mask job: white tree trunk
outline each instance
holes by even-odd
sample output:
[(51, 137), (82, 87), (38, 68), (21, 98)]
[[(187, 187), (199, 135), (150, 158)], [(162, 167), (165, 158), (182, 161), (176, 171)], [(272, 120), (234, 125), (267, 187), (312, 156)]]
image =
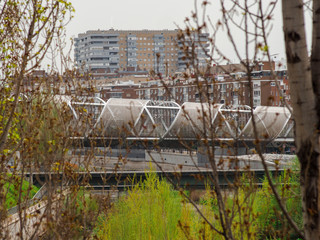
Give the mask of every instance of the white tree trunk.
[[(318, 199), (317, 204), (318, 213), (317, 216), (320, 216), (319, 210), (320, 208), (320, 189), (319, 191), (320, 185), (320, 129), (320, 0), (313, 0), (313, 32), (312, 47), (311, 66), (312, 76), (313, 90), (315, 94), (316, 103), (317, 119), (317, 125), (316, 129), (317, 133), (316, 135), (317, 139), (316, 154), (317, 154), (318, 180), (317, 184), (318, 190), (317, 195)], [(320, 221), (318, 218), (318, 229), (319, 229)], [(318, 236), (319, 237), (320, 233)]]
[(319, 239), (320, 233), (319, 222), (319, 186), (319, 132), (317, 131), (319, 120), (316, 108), (317, 102), (317, 98), (315, 94), (312, 78), (314, 69), (311, 68), (307, 50), (305, 31), (303, 2), (300, 0), (282, 0), (283, 16), (284, 31), (288, 69), (294, 120), (295, 120), (295, 141), (297, 149), (297, 153), (301, 166), (301, 183), (304, 229), (306, 239)]

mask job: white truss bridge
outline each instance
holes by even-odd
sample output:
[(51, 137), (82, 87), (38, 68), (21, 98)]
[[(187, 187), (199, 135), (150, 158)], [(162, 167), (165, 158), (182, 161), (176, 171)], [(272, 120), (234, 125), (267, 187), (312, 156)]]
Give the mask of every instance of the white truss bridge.
[(72, 125), (76, 130), (80, 129), (84, 137), (119, 138), (125, 138), (129, 140), (198, 140), (202, 139), (217, 140), (244, 140), (253, 141), (257, 138), (264, 141), (293, 142), (294, 135), (293, 130), (293, 123), (290, 110), (285, 107), (259, 106), (253, 109), (245, 105), (231, 106), (233, 105), (186, 102), (180, 105), (173, 101), (158, 101), (135, 99), (128, 99), (110, 98), (107, 102), (98, 97), (88, 98), (81, 98), (73, 99), (69, 96), (55, 96), (56, 102), (67, 104), (72, 113)]

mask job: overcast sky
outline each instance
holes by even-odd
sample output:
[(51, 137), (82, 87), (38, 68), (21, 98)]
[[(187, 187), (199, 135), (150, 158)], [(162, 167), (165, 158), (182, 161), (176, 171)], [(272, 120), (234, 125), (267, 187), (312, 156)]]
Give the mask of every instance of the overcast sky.
[[(111, 0), (71, 0), (76, 11), (74, 18), (67, 27), (67, 37), (75, 37), (80, 33), (86, 32), (88, 30), (104, 30), (112, 28), (120, 30), (161, 29), (175, 29), (177, 24), (183, 28), (185, 18), (191, 15), (191, 11), (194, 11), (194, 0)], [(281, 7), (279, 3), (275, 11), (272, 32), (269, 39), (269, 48), (272, 54), (279, 54), (278, 58), (284, 57), (284, 47), (282, 30)], [(219, 35), (219, 44), (231, 59), (236, 59), (230, 45), (226, 44), (227, 40), (225, 31)], [(215, 23), (218, 19), (220, 7), (217, 0), (211, 0), (211, 5), (207, 13)], [(235, 31), (235, 37), (241, 42), (243, 34)]]
[(126, 30), (141, 29), (175, 29), (176, 27), (175, 23), (182, 25), (185, 17), (190, 16), (191, 11), (194, 9), (194, 0), (115, 0), (111, 1), (105, 0), (73, 0), (72, 3), (76, 10), (75, 17), (73, 21), (68, 28), (71, 34), (77, 35), (79, 32), (83, 32), (94, 29), (109, 29), (112, 27), (116, 29)]

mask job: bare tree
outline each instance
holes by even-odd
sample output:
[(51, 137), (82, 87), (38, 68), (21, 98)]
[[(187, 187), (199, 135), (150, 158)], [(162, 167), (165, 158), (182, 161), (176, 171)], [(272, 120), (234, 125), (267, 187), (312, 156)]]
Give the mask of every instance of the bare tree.
[[(320, 115), (319, 105), (320, 101), (320, 69), (319, 65), (320, 57), (320, 1), (312, 1), (313, 5), (307, 10), (303, 1), (299, 0), (294, 1), (288, 0), (282, 0), (282, 12), (288, 71), (290, 81), (293, 115), (295, 123), (295, 142), (297, 149), (297, 153), (301, 166), (301, 184), (303, 211), (304, 233), (300, 231), (287, 212), (274, 188), (273, 191), (283, 212), (294, 229), (305, 239), (319, 239), (320, 235), (319, 207), (320, 203), (319, 185), (320, 179), (319, 169), (320, 165), (319, 149)], [(209, 20), (213, 29), (214, 33), (211, 39), (212, 46), (212, 53), (207, 55), (211, 61), (218, 63), (220, 59), (227, 60), (228, 58), (216, 44), (215, 37), (219, 28), (224, 28), (231, 44), (238, 59), (245, 67), (249, 82), (253, 64), (249, 64), (250, 60), (254, 63), (258, 55), (266, 58), (270, 63), (270, 47), (268, 43), (268, 37), (272, 16), (272, 12), (277, 2), (264, 3), (263, 1), (245, 1), (241, 3), (237, 1), (220, 1), (222, 10), (222, 17), (214, 24)], [(306, 11), (312, 10), (312, 45), (311, 56), (308, 55), (305, 24)], [(192, 26), (188, 18), (186, 33), (193, 29), (200, 31), (206, 30), (209, 24), (196, 10), (193, 16), (196, 27)], [(235, 29), (243, 31), (245, 42), (241, 44), (237, 41), (233, 33)], [(265, 162), (261, 153), (259, 142), (256, 146), (263, 163)], [(199, 68), (195, 61), (189, 65), (197, 71)], [(245, 54), (244, 58), (239, 51), (242, 44)], [(209, 4), (204, 0), (203, 5)], [(256, 138), (258, 133), (255, 127)], [(276, 79), (274, 72), (272, 77)]]
[[(191, 18), (186, 18), (186, 28), (180, 31), (179, 40), (183, 45), (180, 49), (184, 51), (187, 66), (194, 74), (194, 82), (199, 92), (201, 107), (199, 111), (200, 117), (203, 121), (203, 126), (201, 126), (199, 140), (204, 139), (202, 143), (205, 148), (214, 176), (217, 176), (217, 164), (215, 160), (214, 145), (214, 140), (217, 136), (214, 131), (215, 127), (213, 123), (214, 118), (210, 109), (215, 107), (216, 101), (210, 96), (209, 85), (215, 85), (215, 79), (209, 79), (204, 76), (213, 63), (218, 64), (225, 62), (230, 62), (229, 57), (217, 43), (217, 34), (224, 30), (229, 40), (229, 44), (238, 60), (243, 66), (246, 73), (250, 95), (249, 105), (250, 105), (254, 136), (256, 140), (255, 148), (263, 163), (270, 186), (282, 212), (290, 225), (300, 237), (308, 239), (319, 239), (319, 192), (319, 106), (319, 68), (317, 64), (319, 60), (319, 1), (313, 1), (313, 37), (311, 61), (309, 60), (306, 43), (306, 38), (304, 22), (304, 3), (300, 1), (282, 1), (285, 41), (292, 100), (293, 116), (295, 123), (296, 142), (297, 152), (301, 165), (301, 179), (302, 199), (304, 210), (304, 232), (301, 231), (288, 212), (284, 203), (272, 182), (262, 151), (263, 145), (260, 140), (257, 125), (257, 120), (253, 112), (253, 101), (252, 74), (260, 59), (265, 59), (271, 64), (271, 56), (268, 36), (272, 28), (272, 16), (277, 2), (249, 1), (240, 2), (236, 1), (226, 1), (220, 0), (221, 16), (215, 23), (211, 18), (207, 18), (206, 6), (210, 3), (202, 1), (203, 12), (199, 11), (196, 6)], [(220, 221), (223, 229), (221, 233), (225, 239), (234, 239), (232, 227), (233, 216), (226, 213), (225, 203), (218, 185), (218, 180), (213, 177), (212, 182), (214, 186), (220, 212)], [(210, 38), (211, 52), (206, 54), (209, 60), (207, 70), (199, 64), (196, 47), (202, 44), (192, 36), (199, 36), (210, 29), (213, 33)], [(277, 76), (272, 68), (271, 77), (279, 87)], [(237, 41), (239, 33), (242, 33), (242, 41)], [(190, 120), (189, 113), (185, 110), (186, 118)], [(288, 105), (283, 97), (284, 105)]]
[[(50, 86), (59, 82), (55, 77), (49, 78), (45, 75), (35, 77), (33, 73), (40, 69), (42, 63), (54, 39), (60, 38), (64, 31), (65, 24), (69, 21), (74, 10), (69, 1), (53, 1), (31, 0), (19, 1), (5, 0), (0, 2), (0, 79), (0, 182), (0, 204), (1, 238), (8, 238), (7, 217), (7, 197), (10, 188), (16, 189), (17, 195), (13, 197), (17, 200), (19, 225), (15, 226), (15, 230), (10, 233), (20, 232), (19, 239), (27, 238), (25, 232), (29, 233), (28, 237), (33, 238), (38, 230), (40, 225), (31, 229), (29, 224), (25, 224), (28, 220), (26, 208), (32, 186), (22, 191), (25, 179), (24, 173), (29, 173), (39, 167), (39, 163), (43, 166), (48, 163), (47, 168), (52, 169), (53, 164), (62, 158), (67, 145), (56, 142), (56, 139), (65, 139), (61, 132), (62, 128), (67, 129), (67, 126), (62, 123), (67, 121), (62, 114), (63, 111), (55, 106), (52, 95), (53, 90)], [(49, 201), (45, 206), (45, 212), (49, 212), (53, 203)], [(60, 128), (56, 125), (60, 121)]]

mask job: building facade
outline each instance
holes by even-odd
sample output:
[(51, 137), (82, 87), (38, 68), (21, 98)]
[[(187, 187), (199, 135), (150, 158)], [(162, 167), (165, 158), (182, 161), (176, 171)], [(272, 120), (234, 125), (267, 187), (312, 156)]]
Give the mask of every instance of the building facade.
[[(185, 45), (188, 45), (191, 41), (198, 43), (195, 49), (199, 63), (202, 65), (206, 65), (206, 55), (204, 51), (208, 51), (208, 34), (202, 34), (199, 36), (190, 38), (183, 41), (180, 37), (178, 40), (178, 34), (182, 34), (177, 30), (117, 30), (112, 29), (106, 30), (89, 31), (79, 34), (75, 41), (74, 55), (76, 64), (79, 70), (83, 72), (91, 72), (103, 78), (114, 73), (125, 72), (148, 72), (152, 71), (156, 74), (160, 73), (167, 76), (179, 71), (184, 71), (187, 66), (185, 56)], [(203, 44), (204, 48), (199, 46)]]
[(289, 81), (286, 70), (281, 70), (275, 71), (278, 81), (274, 80), (271, 75), (271, 70), (263, 70), (251, 72), (251, 84), (248, 79), (245, 72), (238, 72), (227, 74), (216, 74), (206, 79), (185, 78), (182, 76), (176, 76), (172, 78), (167, 78), (160, 80), (153, 80), (151, 79), (134, 84), (120, 85), (118, 84), (102, 87), (103, 91), (100, 91), (102, 99), (106, 100), (112, 97), (127, 98), (135, 98), (152, 100), (157, 101), (175, 101), (180, 104), (187, 102), (205, 102), (207, 101), (229, 105), (251, 105), (251, 100), (254, 107), (261, 106), (284, 106), (284, 99), (290, 106), (290, 92)]

